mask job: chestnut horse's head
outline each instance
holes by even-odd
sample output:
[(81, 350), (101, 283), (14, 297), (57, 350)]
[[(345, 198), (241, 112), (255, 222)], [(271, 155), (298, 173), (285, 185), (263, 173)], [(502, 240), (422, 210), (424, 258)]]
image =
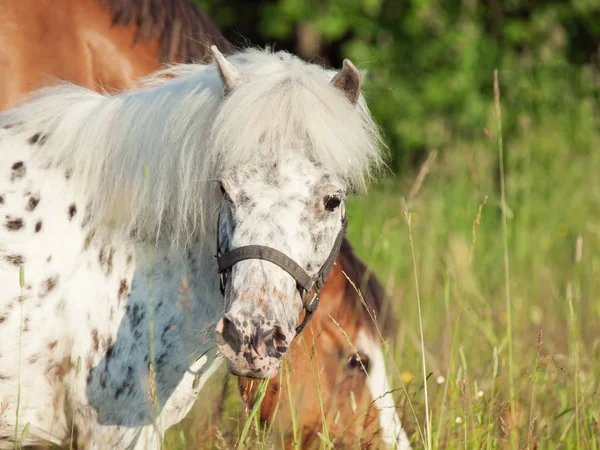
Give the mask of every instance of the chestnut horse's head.
[[(337, 446), (357, 446), (364, 448), (379, 440), (403, 450), (410, 448), (407, 437), (399, 421), (387, 376), (378, 328), (386, 336), (395, 329), (391, 312), (382, 311), (384, 291), (377, 279), (353, 252), (348, 241), (344, 240), (341, 252), (322, 292), (320, 307), (300, 338), (291, 345), (289, 361), (279, 374), (270, 380), (260, 411), (262, 421), (274, 422), (275, 428), (292, 440), (293, 436), (291, 413), (295, 416), (302, 448), (307, 448), (319, 442), (318, 432), (323, 433), (323, 414), (326, 421), (330, 440)], [(252, 409), (258, 384), (255, 380), (241, 378), (239, 384), (247, 410)], [(353, 282), (360, 291), (368, 307), (379, 320), (376, 326), (348, 278)]]

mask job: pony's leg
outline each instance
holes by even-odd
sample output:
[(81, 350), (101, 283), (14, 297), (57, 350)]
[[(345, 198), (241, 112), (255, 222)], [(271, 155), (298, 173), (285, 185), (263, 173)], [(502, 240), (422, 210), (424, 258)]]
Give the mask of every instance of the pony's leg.
[(161, 449), (162, 444), (162, 440), (164, 433), (159, 430), (157, 426), (153, 425), (148, 425), (141, 429), (136, 441), (129, 447), (126, 449), (137, 450), (142, 450), (149, 449), (147, 450)]
[(181, 382), (165, 405), (160, 417), (162, 429), (166, 430), (182, 421), (188, 414), (198, 399), (198, 395), (210, 377), (214, 375), (221, 365), (223, 361), (222, 357), (217, 357), (213, 351), (210, 355), (204, 356), (190, 366), (188, 373), (184, 376)]

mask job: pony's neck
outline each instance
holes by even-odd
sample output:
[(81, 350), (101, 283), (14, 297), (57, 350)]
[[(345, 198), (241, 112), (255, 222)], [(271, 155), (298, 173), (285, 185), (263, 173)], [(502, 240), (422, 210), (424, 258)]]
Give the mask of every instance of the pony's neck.
[(215, 220), (218, 189), (214, 181), (219, 161), (210, 148), (210, 134), (213, 117), (222, 97), (222, 84), (214, 66), (182, 65), (147, 80), (143, 88), (113, 96), (104, 96), (77, 86), (62, 85), (40, 91), (33, 100), (0, 115), (0, 126), (20, 123), (24, 139), (39, 132), (44, 138), (44, 146), (35, 152), (35, 158), (42, 167), (54, 167), (69, 173), (71, 185), (88, 196), (96, 225), (108, 225), (110, 230), (129, 234), (133, 229), (151, 239), (161, 240), (181, 249), (189, 244), (189, 239), (203, 236), (209, 223)]

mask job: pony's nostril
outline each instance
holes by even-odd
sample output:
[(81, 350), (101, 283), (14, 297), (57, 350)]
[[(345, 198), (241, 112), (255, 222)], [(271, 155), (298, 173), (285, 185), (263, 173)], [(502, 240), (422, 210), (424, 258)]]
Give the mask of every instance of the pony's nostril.
[(238, 333), (233, 322), (229, 319), (225, 317), (221, 320), (223, 320), (222, 330), (222, 334), (226, 337), (230, 337), (237, 336)]
[(279, 344), (286, 343), (287, 340), (285, 334), (280, 326), (276, 326), (273, 330), (273, 338), (274, 342), (279, 343)]
[(231, 320), (225, 315), (219, 322), (217, 326), (217, 332), (221, 333), (223, 341), (227, 343), (235, 352), (239, 352), (241, 347), (242, 341), (242, 337), (240, 331), (236, 327), (232, 320)]
[(228, 313), (225, 313), (222, 318), (217, 322), (216, 329), (217, 332), (222, 333), (226, 327), (231, 326), (233, 322), (232, 316)]
[(275, 333), (275, 329), (273, 328), (264, 330), (266, 329), (257, 328), (256, 332), (251, 339), (251, 343), (253, 346), (257, 346), (262, 343), (266, 341)]
[(278, 326), (269, 329), (261, 328), (257, 328), (257, 330), (250, 339), (250, 347), (257, 355), (262, 356), (269, 355), (274, 356), (273, 352), (277, 349), (280, 353), (282, 348), (287, 347), (287, 340), (282, 328)]
[(266, 324), (258, 320), (248, 320), (247, 318), (242, 320), (243, 324), (249, 324), (245, 327), (241, 327), (240, 320), (234, 319), (230, 314), (225, 314), (218, 323), (216, 328), (217, 334), (217, 342), (219, 346), (227, 345), (236, 354), (246, 356), (247, 349), (253, 354), (263, 358), (268, 356), (275, 358), (280, 358), (287, 351), (288, 345), (288, 340), (283, 328), (278, 325), (272, 326), (265, 326)]

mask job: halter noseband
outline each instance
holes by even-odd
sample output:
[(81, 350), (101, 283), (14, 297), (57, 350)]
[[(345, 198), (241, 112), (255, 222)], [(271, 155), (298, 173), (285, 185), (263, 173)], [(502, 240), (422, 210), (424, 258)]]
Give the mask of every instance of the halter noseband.
[(250, 259), (256, 259), (268, 261), (276, 265), (293, 277), (297, 284), (297, 289), (300, 295), (306, 313), (302, 322), (296, 329), (296, 335), (300, 334), (318, 307), (319, 301), (319, 294), (334, 264), (340, 250), (347, 226), (347, 216), (342, 217), (342, 226), (335, 240), (330, 254), (317, 274), (313, 278), (299, 265), (285, 254), (273, 248), (260, 245), (250, 245), (236, 248), (225, 253), (221, 252), (219, 234), (220, 213), (217, 225), (217, 263), (220, 276), (220, 286), (221, 294), (224, 295), (229, 269), (238, 262)]

